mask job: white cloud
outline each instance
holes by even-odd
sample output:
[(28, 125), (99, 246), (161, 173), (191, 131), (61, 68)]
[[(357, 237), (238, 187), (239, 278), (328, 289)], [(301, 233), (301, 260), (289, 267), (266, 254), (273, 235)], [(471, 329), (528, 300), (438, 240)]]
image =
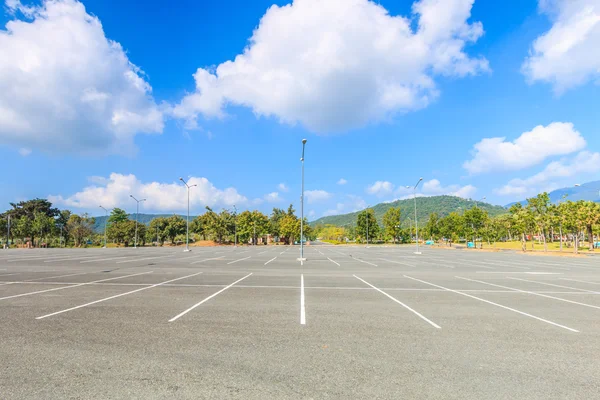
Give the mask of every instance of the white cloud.
[[(464, 186), (453, 184), (444, 187), (438, 179), (432, 179), (424, 182), (417, 190), (416, 195), (418, 197), (425, 197), (445, 195), (467, 198), (471, 198), (478, 189), (474, 186), (469, 184)], [(413, 188), (399, 187), (394, 193), (398, 198), (386, 202), (389, 203), (398, 200), (412, 199), (414, 195), (413, 192)]]
[(13, 17), (0, 32), (0, 133), (0, 140), (6, 144), (38, 149), (54, 153), (129, 153), (134, 149), (133, 140), (137, 133), (160, 133), (163, 129), (163, 114), (151, 96), (151, 88), (140, 69), (131, 63), (120, 44), (106, 38), (100, 21), (87, 13), (83, 4), (75, 0), (61, 0), (45, 1), (38, 7), (23, 7), (19, 1), (11, 0), (6, 4)]
[(330, 199), (332, 196), (332, 194), (324, 190), (308, 190), (304, 193), (308, 203), (312, 203), (321, 202)]
[(524, 179), (513, 179), (503, 186), (494, 190), (496, 194), (504, 196), (530, 196), (545, 191), (551, 191), (561, 187), (568, 187), (574, 185), (574, 177), (583, 174), (589, 175), (600, 171), (600, 153), (594, 153), (587, 151), (582, 151), (572, 158), (551, 162), (540, 172), (534, 175)]
[(530, 55), (525, 61), (522, 67), (522, 71), (530, 81), (541, 81), (551, 83), (555, 92), (559, 94), (570, 88), (583, 84), (591, 80), (595, 80), (600, 84), (600, 53), (597, 48), (600, 41), (600, 0), (539, 0), (540, 11), (548, 16), (553, 24), (551, 28), (535, 40), (530, 51)]
[(473, 159), (464, 163), (463, 167), (472, 174), (494, 171), (502, 171), (517, 170), (537, 165), (550, 156), (565, 155), (581, 150), (586, 147), (586, 142), (579, 132), (575, 130), (572, 123), (555, 122), (545, 126), (539, 125), (530, 131), (524, 133), (512, 142), (507, 142), (505, 137), (487, 138), (474, 145)]
[(376, 181), (376, 182), (368, 186), (366, 190), (367, 194), (375, 195), (378, 197), (382, 197), (388, 195), (392, 193), (394, 189), (394, 185), (390, 182), (386, 181)]
[(338, 185), (343, 185), (347, 184), (348, 181), (346, 179), (342, 178), (340, 178), (337, 182)]
[(362, 210), (366, 208), (367, 204), (361, 197), (354, 195), (346, 195), (346, 201), (337, 203), (335, 208), (326, 210), (322, 216), (326, 216), (335, 215)]
[(26, 147), (19, 149), (19, 154), (24, 157), (29, 156), (32, 152), (33, 151), (29, 148), (24, 148)]
[(342, 131), (362, 126), (369, 122), (381, 120), (399, 112), (407, 112), (425, 107), (439, 96), (435, 81), (436, 76), (462, 77), (490, 70), (486, 59), (468, 57), (464, 49), (483, 35), (482, 23), (469, 21), (474, 0), (420, 0), (413, 3), (411, 16), (392, 16), (381, 6), (369, 0), (294, 0), (292, 4), (270, 7), (260, 21), (242, 54), (213, 68), (199, 68), (194, 75), (196, 90), (184, 98), (172, 111), (173, 115), (187, 120), (188, 125), (195, 127), (198, 115), (222, 118), (227, 104), (239, 105), (251, 108), (257, 116), (272, 116), (287, 124), (301, 123), (311, 131), (320, 132)]
[(269, 203), (277, 203), (282, 201), (284, 200), (280, 197), (278, 192), (273, 192), (264, 196), (265, 201), (266, 201)]
[(289, 191), (289, 187), (284, 183), (280, 183), (278, 186), (278, 189), (283, 192), (287, 192)]
[[(128, 196), (132, 195), (139, 199), (145, 198), (148, 200), (139, 206), (145, 209), (155, 211), (170, 212), (186, 210), (187, 202), (186, 187), (179, 182), (166, 183), (154, 182), (142, 182), (132, 174), (126, 175), (112, 173), (108, 179), (103, 183), (96, 179), (96, 183), (66, 198), (60, 195), (52, 195), (48, 197), (51, 202), (62, 206), (94, 210), (100, 205), (109, 208), (118, 207), (131, 210), (136, 203)], [(187, 181), (189, 185), (198, 185), (190, 189), (190, 207), (198, 211), (205, 206), (216, 206), (227, 207), (244, 204), (249, 200), (237, 192), (235, 188), (218, 189), (204, 177), (189, 177)]]

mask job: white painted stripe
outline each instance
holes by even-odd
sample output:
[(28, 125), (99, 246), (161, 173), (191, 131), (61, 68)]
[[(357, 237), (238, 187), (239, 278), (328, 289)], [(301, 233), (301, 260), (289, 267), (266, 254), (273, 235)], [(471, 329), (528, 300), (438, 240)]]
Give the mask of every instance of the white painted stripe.
[(264, 251), (257, 253), (258, 254), (262, 254), (267, 252), (268, 251)]
[(97, 262), (108, 261), (118, 259), (134, 257), (135, 256), (118, 256), (120, 257), (116, 257), (104, 258), (96, 259), (80, 261), (80, 263), (86, 263)]
[(95, 256), (85, 256), (83, 257), (71, 257), (55, 259), (48, 259), (43, 262), (45, 263), (49, 263), (67, 261), (72, 261), (84, 259), (88, 259), (93, 257)]
[(538, 275), (557, 275), (562, 274), (564, 273), (552, 272), (537, 272), (517, 271), (476, 271), (476, 273), (498, 274), (510, 274), (512, 275), (517, 274)]
[(229, 285), (220, 290), (204, 299), (203, 300), (182, 312), (169, 320), (168, 322), (172, 322), (178, 319), (194, 309), (207, 301), (233, 286), (237, 283), (240, 282), (245, 279), (252, 275), (252, 273), (251, 273), (241, 278)]
[(583, 303), (561, 298), (540, 293), (523, 290), (505, 286), (501, 285), (494, 284), (482, 281), (456, 276), (456, 278), (474, 282), (485, 284), (491, 286), (507, 289), (513, 290), (517, 292), (529, 294), (552, 299), (565, 302), (579, 305), (587, 307), (596, 309), (600, 309), (600, 306), (591, 305), (586, 303)]
[(103, 282), (111, 280), (120, 279), (133, 276), (151, 273), (152, 272), (147, 272), (134, 274), (120, 277), (116, 277), (107, 279), (93, 281), (91, 282), (81, 283), (73, 285), (43, 290), (15, 295), (3, 297), (0, 298), (0, 300), (4, 300), (9, 299), (21, 297), (37, 294), (48, 292), (55, 291), (72, 288), (87, 285), (94, 283)]
[(42, 319), (74, 310), (116, 298), (131, 294), (163, 285), (167, 283), (175, 281), (180, 280), (201, 274), (203, 272), (199, 272), (194, 274), (188, 275), (183, 277), (170, 280), (156, 284), (120, 294), (101, 299), (81, 305), (49, 314), (35, 318), (38, 319)]
[(387, 259), (381, 258), (377, 258), (380, 260), (388, 262), (393, 263), (404, 265), (411, 267), (415, 267), (417, 266), (406, 263), (401, 262)]
[(251, 256), (250, 256), (240, 259), (232, 261), (227, 263), (228, 265), (231, 264), (241, 261), (251, 258)]
[(378, 265), (358, 258), (352, 257), (353, 259), (358, 261), (364, 263), (377, 267), (378, 267)]
[(9, 276), (21, 274), (22, 273), (8, 273), (6, 274), (1, 274), (0, 277), (7, 276)]
[(173, 256), (170, 254), (168, 255), (142, 258), (129, 260), (125, 260), (114, 262), (117, 264), (132, 262), (149, 260), (153, 259), (157, 259), (162, 258), (169, 257)]
[(275, 257), (273, 258), (268, 261), (263, 264), (266, 265), (275, 260), (277, 257)]
[(327, 259), (338, 266), (339, 266), (341, 265), (337, 262), (328, 257)]
[(412, 280), (416, 281), (451, 292), (471, 298), (514, 312), (549, 324), (574, 332), (578, 333), (579, 331), (575, 329), (538, 317), (506, 306), (481, 298), (459, 291), (451, 289), (422, 280), (405, 275), (402, 276)]
[(441, 327), (424, 316), (415, 310), (390, 295), (359, 277), (355, 275), (352, 275), (356, 278), (384, 295), (413, 313), (437, 329), (441, 329)]
[(70, 274), (60, 275), (45, 277), (38, 278), (32, 279), (27, 280), (27, 282), (40, 281), (38, 280), (46, 279), (50, 279), (64, 277), (75, 276), (88, 274), (91, 272), (86, 272), (84, 273), (76, 273)]
[(548, 283), (518, 278), (510, 277), (506, 277), (509, 279), (522, 281), (534, 283), (547, 286), (563, 288), (581, 291), (584, 292), (595, 294), (600, 294), (600, 292), (584, 289), (567, 286)]
[(301, 274), (301, 285), (300, 310), (300, 322), (301, 326), (306, 324), (305, 309), (305, 300), (304, 287), (304, 283), (303, 274)]
[(206, 261), (214, 260), (218, 260), (223, 258), (226, 256), (221, 256), (219, 257), (211, 258), (200, 260), (195, 261), (190, 263), (190, 265), (200, 263)]

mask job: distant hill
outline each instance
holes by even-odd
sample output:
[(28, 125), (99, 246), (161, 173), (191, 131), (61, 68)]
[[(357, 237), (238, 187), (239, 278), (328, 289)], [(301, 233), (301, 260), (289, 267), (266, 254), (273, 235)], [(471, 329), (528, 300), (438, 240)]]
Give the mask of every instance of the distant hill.
[[(163, 217), (169, 217), (174, 214), (144, 214), (140, 213), (138, 216), (138, 222), (147, 225), (149, 225), (152, 220), (156, 218)], [(96, 233), (101, 233), (104, 231), (104, 227), (105, 221), (107, 217), (105, 216), (95, 216), (95, 223), (93, 228)], [(129, 214), (129, 219), (135, 220), (136, 214)], [(191, 215), (190, 216), (190, 222), (196, 217)], [(184, 215), (178, 215), (184, 219), (187, 217)]]
[[(568, 200), (575, 201), (582, 200), (600, 202), (600, 181), (592, 181), (594, 182), (589, 182), (577, 187), (575, 186), (558, 189), (548, 193), (552, 203), (557, 203), (562, 200)], [(526, 199), (518, 202), (514, 202), (507, 205), (504, 207), (509, 207), (516, 203), (527, 204)]]
[[(442, 217), (447, 215), (452, 212), (469, 209), (476, 205), (475, 201), (458, 197), (443, 195), (445, 196), (417, 197), (417, 204), (419, 225), (424, 224), (432, 212), (436, 212)], [(378, 221), (381, 225), (383, 215), (390, 207), (401, 208), (401, 221), (404, 222), (408, 218), (414, 219), (414, 199), (397, 200), (390, 203), (381, 203), (371, 207), (374, 211)], [(338, 226), (348, 224), (355, 225), (357, 216), (360, 211), (353, 213), (323, 217), (311, 222), (310, 225), (314, 226), (318, 224), (330, 224)], [(477, 201), (477, 206), (487, 211), (490, 216), (495, 216), (508, 212), (505, 208)]]

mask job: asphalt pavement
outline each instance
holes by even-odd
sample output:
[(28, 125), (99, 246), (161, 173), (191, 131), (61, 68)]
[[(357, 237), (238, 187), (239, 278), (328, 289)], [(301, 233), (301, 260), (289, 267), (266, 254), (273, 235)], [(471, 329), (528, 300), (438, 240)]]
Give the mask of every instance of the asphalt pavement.
[(181, 248), (0, 250), (0, 399), (494, 399), (600, 399), (600, 296), (600, 258), (547, 257), (515, 253), (423, 248), (420, 255), (414, 254), (414, 247), (321, 246), (305, 246), (306, 262), (298, 262), (299, 246), (209, 247), (183, 252)]

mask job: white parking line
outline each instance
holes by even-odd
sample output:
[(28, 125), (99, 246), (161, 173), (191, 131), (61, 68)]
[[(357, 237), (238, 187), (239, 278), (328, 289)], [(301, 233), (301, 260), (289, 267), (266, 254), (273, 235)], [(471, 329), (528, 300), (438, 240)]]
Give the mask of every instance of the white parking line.
[(407, 305), (401, 302), (395, 298), (378, 288), (367, 282), (361, 278), (355, 275), (352, 275), (356, 278), (374, 289), (383, 294), (395, 302), (399, 304), (419, 317), (434, 327), (438, 329), (441, 329), (441, 327), (430, 320), (418, 312)]
[(574, 332), (579, 333), (579, 331), (575, 329), (535, 316), (503, 305), (481, 298), (459, 291), (451, 289), (435, 284), (415, 278), (406, 275), (402, 275), (405, 277), (412, 280), (416, 281), (451, 292), (464, 296), (478, 300), (483, 302), (489, 304), (511, 311), (537, 320)]
[(327, 258), (327, 259), (338, 266), (339, 266), (341, 265), (337, 262), (328, 257)]
[(267, 252), (268, 251), (264, 251), (257, 253), (258, 254), (262, 254)]
[(252, 275), (252, 273), (251, 273), (241, 278), (213, 294), (209, 296), (203, 300), (177, 315), (169, 320), (168, 322), (172, 322), (178, 319), (210, 299), (216, 296), (226, 290), (245, 279)]
[(382, 258), (377, 258), (380, 260), (388, 262), (393, 263), (404, 265), (411, 267), (415, 267), (417, 266), (413, 265), (406, 263), (401, 262), (393, 260), (386, 259)]
[(221, 256), (219, 257), (211, 258), (200, 260), (194, 261), (190, 263), (190, 265), (200, 263), (206, 261), (214, 260), (218, 260), (223, 258), (226, 256)]
[(263, 264), (266, 265), (275, 260), (277, 257), (275, 257), (273, 258), (268, 261)]
[(138, 258), (140, 259), (125, 260), (114, 262), (117, 264), (132, 262), (149, 260), (154, 259), (156, 259), (168, 257), (172, 257), (172, 255), (170, 254), (168, 255), (152, 257)]
[(584, 289), (567, 286), (548, 283), (518, 278), (511, 277), (507, 277), (508, 279), (517, 280), (521, 281), (534, 283), (542, 285), (556, 287), (569, 289), (581, 291), (594, 294), (600, 294), (600, 292)]
[(251, 258), (251, 256), (250, 256), (240, 259), (232, 261), (227, 263), (228, 265), (231, 264), (241, 261)]
[(132, 256), (118, 256), (120, 257), (116, 257), (104, 258), (96, 259), (80, 261), (80, 263), (86, 263), (97, 262), (108, 261), (118, 259), (134, 257)]
[(8, 273), (6, 274), (1, 274), (0, 277), (7, 276), (9, 276), (21, 274), (22, 273)]
[(55, 259), (48, 259), (43, 262), (45, 263), (49, 263), (58, 262), (75, 260), (88, 259), (93, 257), (95, 256), (86, 256), (82, 257), (71, 257)]
[(4, 300), (37, 294), (42, 293), (61, 290), (71, 288), (87, 285), (94, 283), (103, 282), (118, 279), (122, 279), (128, 277), (145, 274), (153, 272), (147, 272), (134, 274), (125, 276), (111, 278), (89, 282), (55, 288), (37, 291), (20, 294), (11, 296), (1, 297), (0, 300)]
[(138, 289), (124, 293), (116, 295), (101, 299), (81, 305), (42, 316), (35, 318), (38, 320), (67, 312), (102, 302), (123, 296), (131, 294), (163, 285), (167, 283), (175, 281), (180, 280), (201, 274), (203, 272), (199, 272), (194, 274), (189, 275), (179, 278), (177, 278), (149, 286)]
[(528, 291), (514, 288), (501, 285), (494, 284), (482, 281), (456, 276), (456, 278), (465, 280), (484, 284), (505, 289), (513, 290), (517, 292), (529, 294), (552, 299), (565, 302), (579, 305), (587, 307), (596, 309), (600, 309), (600, 306), (596, 306), (585, 303), (578, 302), (548, 295), (535, 292)]
[(50, 279), (64, 277), (75, 276), (88, 274), (91, 272), (86, 272), (84, 273), (76, 273), (70, 274), (60, 275), (45, 277), (38, 278), (32, 279), (27, 280), (26, 282), (31, 282), (40, 280), (45, 279)]
[(594, 282), (578, 280), (574, 279), (564, 278), (560, 278), (558, 279), (564, 280), (577, 282), (582, 283), (590, 284), (595, 285), (599, 285), (600, 283), (598, 282)]
[(353, 259), (358, 261), (364, 263), (377, 267), (378, 267), (378, 265), (358, 258), (352, 257)]
[(300, 322), (301, 326), (306, 324), (305, 309), (305, 300), (304, 287), (304, 283), (303, 274), (301, 274), (301, 289), (300, 308), (301, 308), (300, 313)]

